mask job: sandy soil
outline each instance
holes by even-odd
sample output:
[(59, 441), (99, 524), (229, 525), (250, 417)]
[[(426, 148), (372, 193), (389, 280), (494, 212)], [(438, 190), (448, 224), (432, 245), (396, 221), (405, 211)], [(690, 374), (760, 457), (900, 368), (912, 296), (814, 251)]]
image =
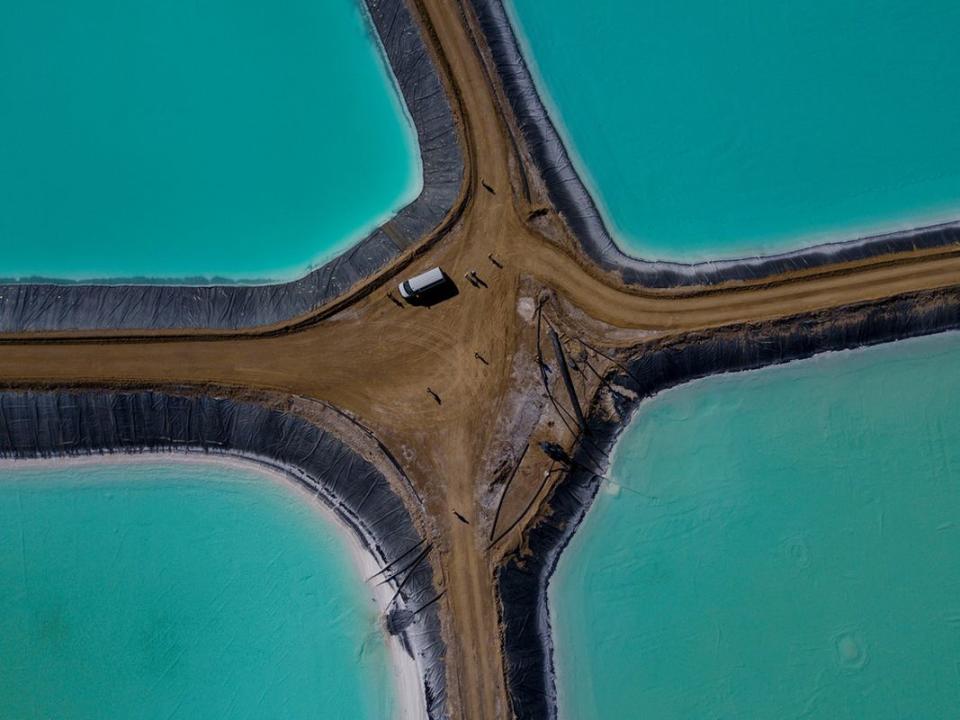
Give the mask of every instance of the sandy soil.
[[(590, 267), (538, 189), (537, 177), (515, 148), (488, 67), (473, 41), (470, 17), (452, 0), (412, 0), (447, 80), (463, 134), (469, 174), (461, 205), (448, 223), (385, 273), (356, 287), (349, 296), (309, 317), (241, 333), (63, 334), (0, 337), (0, 383), (7, 386), (176, 387), (269, 400), (317, 398), (343, 409), (368, 427), (402, 464), (424, 505), (415, 509), (438, 551), (433, 562), (438, 585), (447, 591), (441, 608), (447, 643), (451, 716), (473, 720), (508, 717), (492, 571), (507, 552), (513, 551), (557, 475), (535, 444), (545, 438), (569, 445), (569, 404), (552, 376), (544, 386), (538, 361), (538, 337), (547, 362), (554, 360), (546, 334), (547, 321), (563, 333), (565, 349), (575, 359), (577, 392), (586, 405), (619, 352), (641, 353), (646, 342), (732, 324), (750, 324), (797, 314), (834, 312), (836, 308), (912, 292), (960, 285), (960, 248), (901, 254), (715, 287), (656, 291), (624, 287), (617, 277)], [(440, 264), (459, 285), (460, 295), (434, 308), (398, 308), (385, 296), (400, 276)], [(463, 277), (475, 269), (489, 287), (475, 289)], [(530, 196), (521, 189), (519, 169), (526, 167)], [(428, 386), (440, 395), (440, 405), (427, 392)], [(496, 191), (483, 190), (481, 179)]]

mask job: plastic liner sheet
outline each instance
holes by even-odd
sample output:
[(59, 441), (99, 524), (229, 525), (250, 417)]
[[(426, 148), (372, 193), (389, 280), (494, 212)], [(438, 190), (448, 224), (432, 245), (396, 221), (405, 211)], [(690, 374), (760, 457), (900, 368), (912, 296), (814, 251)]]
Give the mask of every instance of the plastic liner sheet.
[[(384, 566), (423, 542), (407, 509), (384, 475), (375, 467), (332, 434), (299, 417), (255, 405), (208, 397), (185, 397), (155, 392), (117, 393), (96, 391), (82, 392), (7, 392), (0, 393), (0, 456), (18, 458), (188, 450), (245, 456), (284, 470), (330, 506)], [(423, 672), (423, 687), (430, 719), (447, 719), (446, 702), (445, 650), (436, 603), (420, 609), (437, 596), (430, 562), (422, 562), (403, 577), (399, 600), (391, 614), (403, 617), (398, 630), (403, 646), (417, 659)]]
[(612, 419), (606, 411), (592, 411), (588, 421), (591, 442), (588, 447), (578, 446), (573, 455), (575, 468), (558, 483), (548, 500), (550, 511), (528, 530), (525, 537), (529, 554), (510, 556), (496, 573), (504, 637), (505, 673), (511, 705), (517, 720), (541, 720), (557, 718), (556, 690), (547, 591), (547, 586), (561, 554), (585, 516), (599, 488), (601, 480), (587, 468), (607, 471), (597, 447), (609, 453), (643, 400), (663, 390), (707, 375), (755, 369), (803, 358), (826, 351), (847, 349), (960, 328), (960, 290), (895, 299), (884, 303), (845, 310), (828, 317), (790, 319), (752, 327), (733, 328), (706, 335), (670, 341), (634, 358), (608, 380), (605, 391), (616, 410)]
[(457, 203), (464, 171), (459, 136), (444, 87), (417, 25), (404, 0), (364, 0), (417, 132), (424, 174), (422, 193), (387, 223), (336, 258), (299, 279), (283, 283), (263, 285), (194, 285), (13, 283), (0, 285), (0, 331), (41, 331), (97, 329), (156, 329), (197, 328), (236, 329), (271, 324), (307, 313), (348, 290), (356, 282), (381, 270), (411, 245), (438, 226)]
[(582, 181), (540, 97), (501, 0), (468, 0), (473, 7), (524, 143), (546, 186), (551, 201), (589, 257), (604, 269), (619, 273), (625, 282), (656, 288), (715, 284), (730, 280), (745, 280), (832, 263), (857, 260), (900, 251), (960, 244), (960, 221), (911, 230), (815, 246), (784, 253), (738, 259), (687, 264), (638, 259), (624, 253), (615, 243), (593, 199)]

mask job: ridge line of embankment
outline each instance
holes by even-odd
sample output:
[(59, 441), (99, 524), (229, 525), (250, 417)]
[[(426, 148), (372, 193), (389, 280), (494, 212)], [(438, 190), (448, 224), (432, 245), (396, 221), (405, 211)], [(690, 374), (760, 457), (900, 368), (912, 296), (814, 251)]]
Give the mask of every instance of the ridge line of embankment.
[(960, 289), (947, 292), (924, 293), (837, 310), (819, 317), (800, 316), (754, 325), (747, 325), (655, 341), (627, 353), (623, 366), (610, 370), (593, 401), (588, 419), (589, 445), (579, 441), (573, 450), (571, 468), (558, 480), (543, 503), (543, 510), (527, 524), (519, 549), (507, 555), (496, 573), (504, 629), (505, 673), (512, 709), (518, 720), (554, 720), (557, 716), (556, 691), (547, 589), (559, 558), (579, 527), (595, 497), (615, 443), (643, 402), (661, 391), (708, 375), (752, 370), (809, 357), (824, 352), (852, 349), (913, 337), (960, 329)]

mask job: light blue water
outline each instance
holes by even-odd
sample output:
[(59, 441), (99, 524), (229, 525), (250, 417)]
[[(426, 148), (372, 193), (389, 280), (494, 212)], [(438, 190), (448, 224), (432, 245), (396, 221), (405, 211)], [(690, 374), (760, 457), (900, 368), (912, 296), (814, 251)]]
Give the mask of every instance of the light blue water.
[(0, 716), (19, 720), (129, 718), (297, 719), (381, 720), (392, 716), (394, 690), (389, 673), (387, 649), (370, 591), (351, 562), (343, 531), (305, 494), (284, 479), (220, 464), (177, 464), (163, 465), (86, 465), (55, 469), (0, 469)]
[(949, 334), (815, 359), (750, 373), (706, 379), (665, 392), (645, 404), (617, 446), (611, 476), (625, 487), (616, 496), (604, 489), (560, 561), (549, 591), (561, 716), (579, 720), (744, 718), (777, 720), (954, 719), (960, 699), (960, 475), (960, 334)]
[(144, 0), (138, 1), (0, 0), (0, 278), (22, 278), (37, 275), (62, 279), (221, 277), (231, 279), (289, 279), (345, 248), (417, 195), (422, 181), (417, 143), (360, 0), (290, 0), (278, 4), (259, 0)]
[(733, 0), (721, 3), (704, 0), (626, 2), (622, 0), (507, 0), (554, 116), (622, 249), (650, 259), (693, 260), (771, 252), (960, 216), (960, 58), (960, 4), (946, 0), (918, 3), (907, 0)]

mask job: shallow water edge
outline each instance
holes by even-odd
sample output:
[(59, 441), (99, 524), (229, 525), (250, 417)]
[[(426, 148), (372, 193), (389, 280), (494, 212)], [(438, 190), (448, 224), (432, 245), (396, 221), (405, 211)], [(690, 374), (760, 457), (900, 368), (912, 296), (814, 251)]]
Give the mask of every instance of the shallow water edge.
[[(44, 557), (48, 549), (36, 549), (37, 534), (55, 544), (74, 534), (73, 541), (84, 544), (87, 553), (93, 553), (88, 566), (82, 558), (59, 568), (77, 573), (72, 580), (53, 578), (38, 592), (32, 582), (17, 589), (31, 597), (26, 606), (16, 602), (8, 608), (43, 614), (49, 611), (48, 593), (59, 599), (53, 606), (69, 605), (64, 622), (72, 630), (54, 639), (45, 636), (37, 639), (57, 654), (49, 670), (32, 679), (23, 667), (9, 668), (8, 698), (25, 712), (23, 701), (33, 702), (35, 712), (55, 712), (57, 707), (70, 707), (86, 717), (96, 713), (95, 699), (82, 689), (89, 681), (113, 703), (122, 703), (126, 697), (136, 704), (138, 693), (132, 689), (148, 679), (137, 670), (150, 665), (150, 656), (162, 651), (148, 644), (131, 650), (124, 662), (125, 647), (111, 644), (111, 640), (123, 636), (137, 619), (158, 623), (156, 612), (167, 605), (149, 608), (145, 587), (124, 587), (123, 578), (129, 571), (142, 582), (155, 573), (174, 572), (169, 585), (161, 578), (152, 590), (160, 594), (175, 587), (171, 614), (159, 616), (170, 623), (171, 636), (163, 635), (174, 644), (182, 627), (189, 626), (202, 635), (210, 625), (209, 614), (201, 624), (195, 622), (204, 612), (204, 591), (193, 593), (194, 617), (190, 601), (184, 602), (182, 578), (176, 577), (178, 565), (145, 552), (143, 563), (157, 563), (146, 574), (139, 565), (113, 575), (120, 568), (111, 561), (112, 570), (103, 567), (98, 559), (98, 542), (111, 545), (110, 529), (123, 528), (122, 538), (112, 552), (129, 560), (127, 534), (143, 531), (133, 545), (156, 542), (159, 533), (164, 557), (170, 552), (191, 554), (191, 547), (204, 550), (198, 557), (185, 559), (183, 572), (195, 578), (189, 584), (195, 591), (204, 581), (196, 576), (195, 560), (214, 575), (223, 570), (229, 584), (239, 563), (250, 562), (244, 550), (232, 555), (234, 542), (250, 552), (249, 544), (269, 546), (275, 532), (290, 523), (290, 533), (300, 536), (290, 545), (290, 538), (277, 537), (277, 550), (315, 562), (336, 584), (323, 583), (338, 610), (329, 624), (304, 617), (310, 628), (309, 635), (298, 638), (277, 627), (277, 635), (285, 637), (281, 652), (314, 635), (326, 638), (329, 631), (329, 649), (316, 658), (326, 672), (314, 677), (313, 683), (322, 684), (322, 676), (346, 662), (349, 667), (356, 658), (356, 679), (363, 675), (368, 679), (357, 686), (350, 686), (352, 668), (344, 667), (343, 688), (333, 689), (330, 695), (370, 699), (364, 717), (389, 717), (395, 720), (416, 720), (426, 716), (419, 669), (413, 657), (402, 648), (400, 637), (387, 634), (380, 620), (391, 604), (393, 588), (365, 580), (379, 574), (378, 560), (366, 550), (356, 533), (345, 526), (316, 493), (282, 469), (242, 455), (198, 452), (187, 449), (181, 452), (74, 456), (37, 459), (0, 459), (0, 491), (7, 491), (7, 499), (29, 497), (31, 511), (24, 515), (25, 503), (14, 501), (9, 511), (34, 531), (29, 554), (31, 571), (35, 572), (38, 558), (42, 567), (49, 561), (48, 571), (58, 566), (55, 556)], [(261, 674), (243, 675), (246, 663), (231, 664), (229, 657), (214, 659), (214, 665), (220, 668), (211, 684), (194, 673), (203, 666), (204, 648), (211, 642), (218, 646), (216, 630), (203, 643), (180, 647), (182, 666), (192, 668), (185, 676), (169, 678), (177, 693), (173, 696), (160, 689), (161, 679), (145, 712), (163, 717), (171, 708), (161, 709), (177, 699), (201, 715), (213, 711), (224, 693), (234, 699), (246, 693), (247, 702), (251, 701), (251, 687), (231, 686), (231, 681), (254, 682)], [(71, 688), (70, 684), (79, 678), (73, 673), (63, 674), (70, 666), (69, 658), (81, 661), (87, 653), (85, 641), (72, 646), (70, 637), (77, 638), (76, 623), (89, 622), (87, 612), (101, 612), (99, 621), (107, 624), (98, 652), (126, 665), (123, 680), (113, 687), (110, 668), (90, 666), (86, 680)], [(58, 495), (65, 503), (60, 521), (69, 523), (72, 516), (101, 520), (105, 525), (84, 529), (83, 524), (46, 534), (42, 525), (30, 525), (36, 511), (57, 515)], [(249, 613), (250, 587), (241, 582), (233, 586), (214, 615), (221, 616), (226, 606), (234, 612)], [(122, 599), (120, 607), (112, 606), (116, 598), (96, 600), (98, 580), (89, 585), (92, 578), (105, 582), (104, 571)], [(232, 531), (238, 533), (230, 538), (230, 557), (217, 560), (220, 543), (212, 546), (205, 544), (210, 536)], [(289, 699), (301, 710), (326, 700), (314, 690), (312, 703), (303, 696)], [(263, 533), (263, 528), (243, 525), (269, 523), (279, 509), (283, 517), (272, 532)], [(310, 607), (310, 589), (289, 598), (292, 605)], [(363, 644), (360, 657), (344, 652), (343, 638)], [(124, 511), (116, 518), (99, 514), (119, 499)], [(255, 614), (245, 615), (253, 638), (265, 629), (256, 622)], [(284, 698), (312, 682), (307, 678), (286, 687)], [(13, 621), (11, 642), (22, 643), (26, 638), (17, 635), (26, 629)], [(131, 611), (117, 628), (112, 628), (112, 615)], [(273, 575), (269, 566), (260, 568), (263, 578), (283, 579), (285, 574)], [(368, 656), (367, 636), (371, 632), (379, 636)], [(147, 508), (157, 501), (165, 508), (154, 515)], [(18, 582), (15, 573), (7, 576), (12, 591)], [(30, 690), (18, 689), (16, 678), (30, 685)], [(322, 704), (327, 712), (334, 711), (338, 703)], [(281, 671), (273, 662), (263, 672)], [(372, 612), (367, 603), (373, 598), (378, 609)], [(252, 594), (269, 603), (261, 590)], [(21, 648), (26, 663), (32, 652)], [(306, 577), (298, 589), (312, 586)], [(219, 583), (204, 588), (214, 594)], [(43, 652), (31, 659), (42, 664)], [(362, 626), (361, 638), (350, 635)], [(359, 604), (349, 608), (349, 595)], [(138, 597), (138, 601), (128, 606), (129, 597)], [(189, 676), (200, 683), (192, 688)], [(88, 699), (95, 703), (81, 710)], [(161, 525), (150, 529), (151, 520)], [(244, 520), (240, 526), (234, 524), (239, 517)], [(372, 682), (377, 689), (363, 688)], [(340, 621), (352, 617), (345, 627)], [(253, 502), (249, 506), (237, 497)], [(310, 530), (304, 535), (304, 521)], [(93, 607), (81, 608), (89, 601)]]
[[(284, 413), (259, 405), (220, 398), (180, 396), (156, 392), (118, 393), (94, 390), (83, 392), (60, 391), (46, 392), (0, 392), (0, 458), (11, 459), (71, 457), (93, 457), (101, 461), (110, 454), (176, 453), (194, 456), (211, 455), (227, 459), (240, 457), (287, 475), (328, 506), (381, 566), (399, 558), (423, 541), (411, 513), (382, 470), (327, 429), (290, 412)], [(432, 566), (420, 562), (404, 579), (398, 602), (386, 617), (388, 626), (420, 670), (423, 701), (430, 719), (446, 719), (445, 647), (441, 634)], [(393, 466), (386, 457), (383, 465)]]
[(111, 329), (175, 329), (198, 328), (235, 329), (268, 325), (309, 313), (349, 290), (355, 284), (383, 269), (424, 237), (448, 225), (462, 201), (464, 162), (459, 132), (441, 75), (405, 0), (363, 0), (417, 134), (423, 175), (420, 196), (364, 239), (325, 264), (298, 279), (282, 283), (259, 285), (228, 285), (207, 281), (188, 285), (166, 284), (109, 284), (17, 283), (0, 283), (0, 332)]
[(716, 284), (731, 280), (748, 280), (795, 270), (864, 259), (897, 252), (960, 245), (960, 221), (840, 242), (833, 242), (770, 255), (689, 264), (663, 261), (648, 261), (628, 255), (616, 244), (594, 200), (577, 170), (539, 94), (502, 0), (470, 0), (501, 87), (513, 116), (512, 126), (520, 129), (514, 133), (542, 178), (551, 201), (588, 257), (606, 270), (617, 272), (626, 283), (658, 288)]
[(949, 717), (955, 704), (955, 657), (960, 650), (960, 634), (953, 619), (960, 585), (955, 518), (960, 515), (960, 414), (955, 399), (960, 393), (960, 332), (948, 332), (830, 353), (755, 370), (708, 376), (660, 392), (643, 402), (614, 448), (608, 472), (581, 525), (559, 559), (548, 589), (559, 717), (592, 720), (639, 715), (661, 718), (737, 717), (841, 720)]
[[(677, 339), (653, 343), (639, 355), (623, 359), (624, 368), (608, 376), (591, 406), (588, 421), (592, 445), (609, 453), (643, 400), (663, 390), (707, 375), (750, 370), (813, 356), (823, 352), (851, 349), (960, 328), (960, 291), (936, 291), (842, 309), (816, 318), (799, 317), (751, 326), (732, 327), (710, 333), (693, 333)], [(557, 718), (556, 693), (547, 588), (560, 555), (581, 523), (600, 486), (597, 476), (582, 468), (597, 465), (597, 461), (579, 443), (572, 457), (581, 466), (565, 475), (549, 494), (545, 511), (523, 535), (529, 556), (509, 555), (496, 574), (504, 634), (505, 674), (512, 708), (518, 719)]]

